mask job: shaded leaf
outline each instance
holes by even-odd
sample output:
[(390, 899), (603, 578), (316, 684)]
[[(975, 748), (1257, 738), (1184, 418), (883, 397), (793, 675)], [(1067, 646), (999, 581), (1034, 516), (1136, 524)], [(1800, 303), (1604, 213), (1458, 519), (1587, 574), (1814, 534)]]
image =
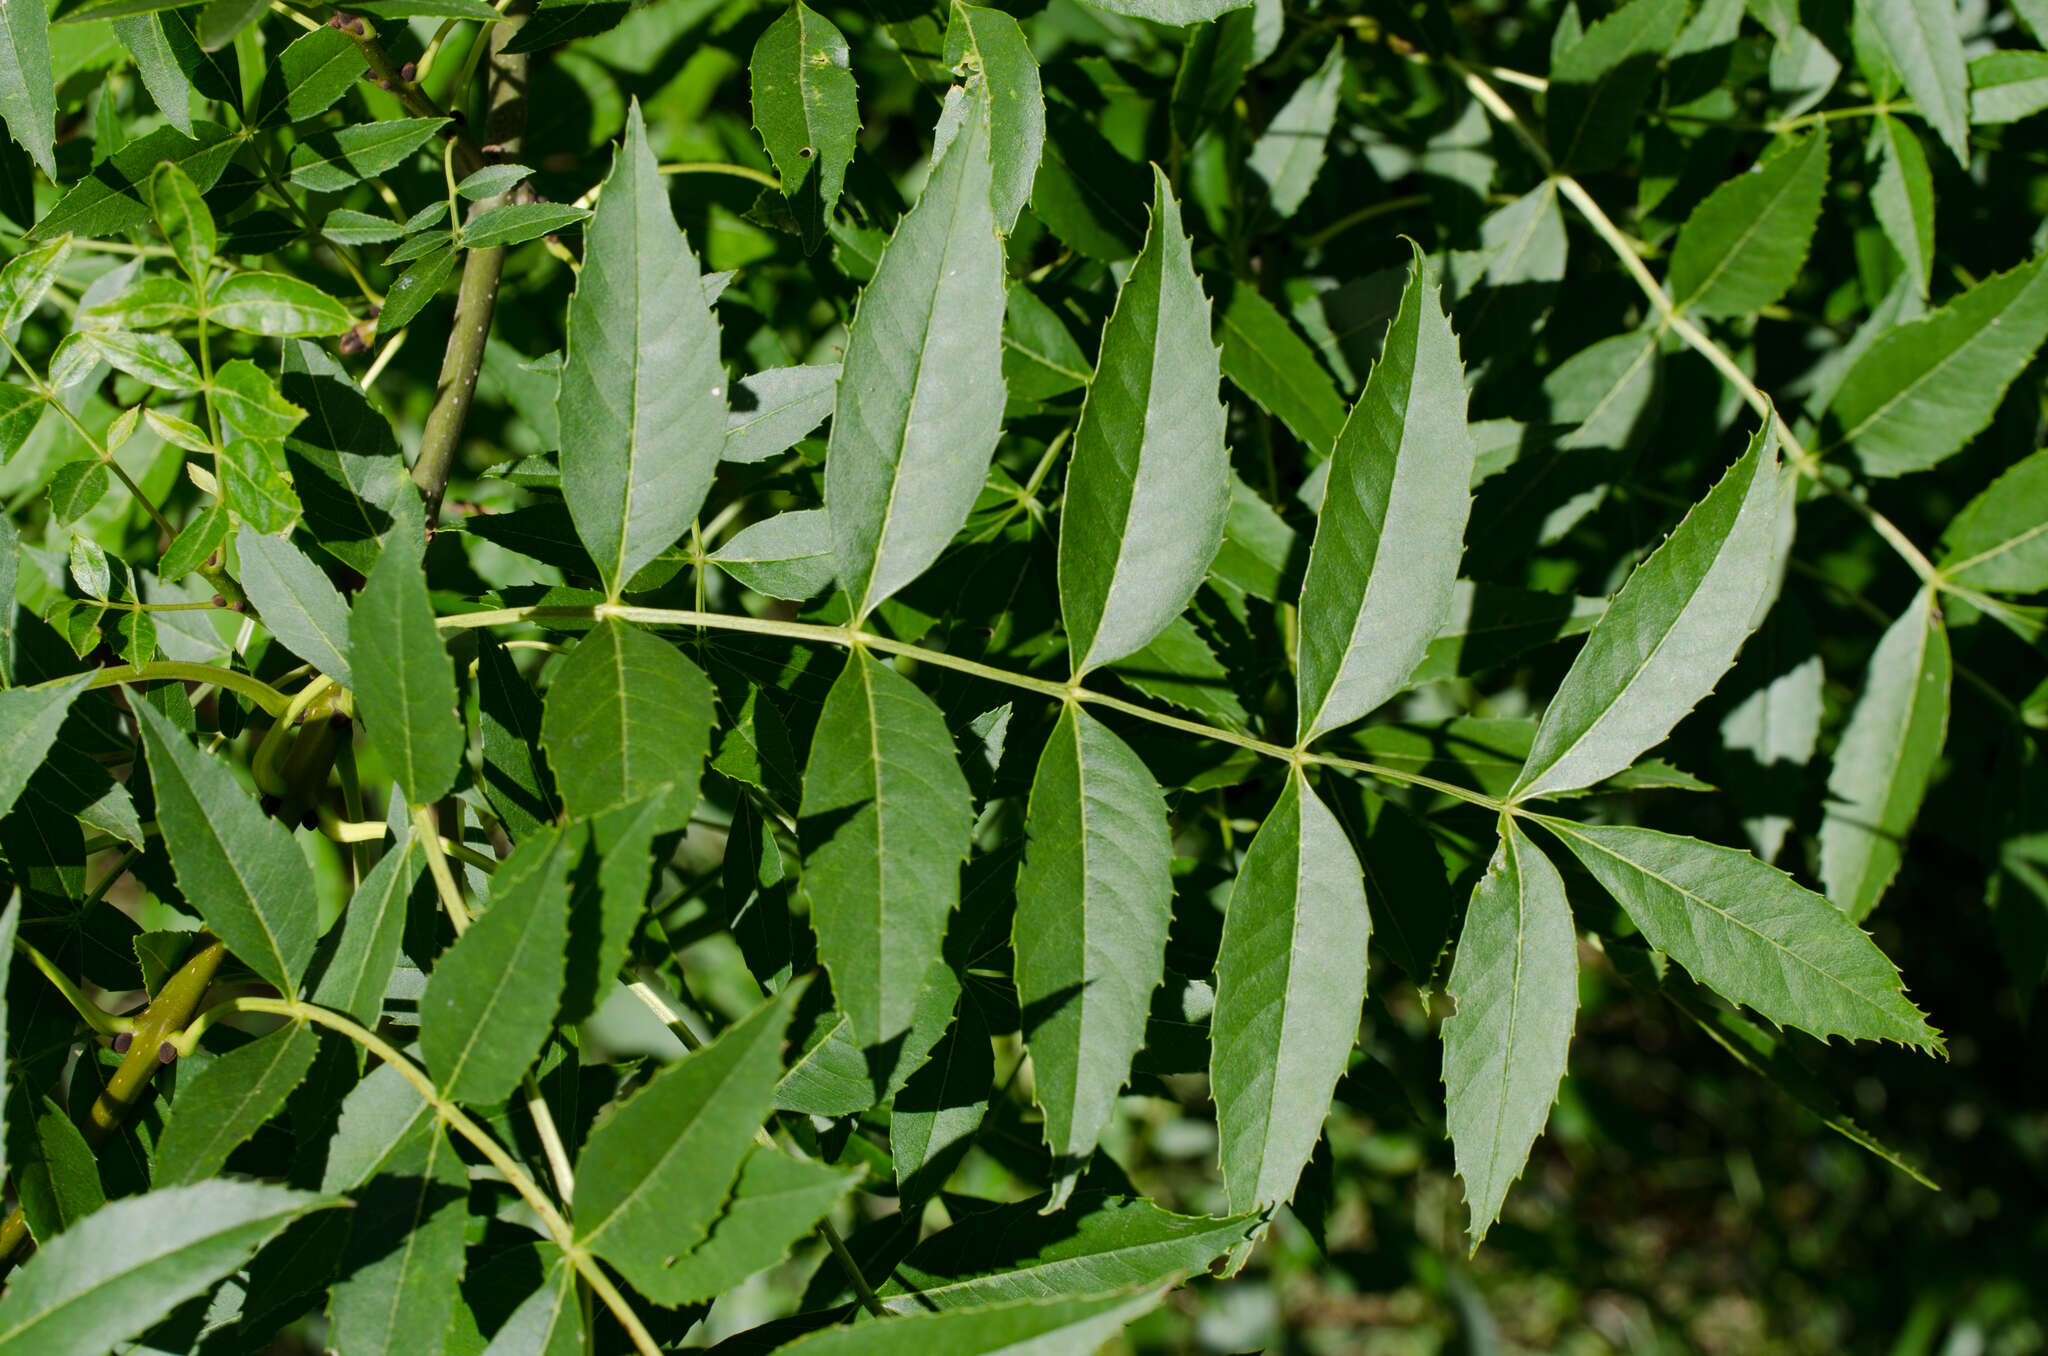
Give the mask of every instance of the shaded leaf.
[(294, 1023), (216, 1058), (192, 1078), (181, 1080), (170, 1121), (158, 1143), (152, 1165), (152, 1181), (159, 1188), (199, 1182), (218, 1174), (231, 1153), (283, 1107), (287, 1097), (304, 1078), (320, 1045), (317, 1031), (303, 1023)]
[(315, 911), (307, 906), (317, 898), (312, 870), (286, 827), (263, 812), (223, 759), (200, 751), (152, 702), (132, 701), (147, 757), (159, 824), (183, 896), (243, 963), (288, 995), (294, 995), (317, 941)]
[(443, 1093), (454, 1100), (487, 1106), (511, 1095), (549, 1037), (562, 989), (567, 932), (567, 879), (571, 850), (561, 830), (547, 829), (528, 838), (495, 870), (488, 907), (436, 962), (420, 1005), (420, 1053)]
[(467, 737), (458, 710), (453, 667), (437, 626), (420, 559), (423, 544), (410, 521), (391, 531), (350, 611), (350, 665), (356, 702), (365, 726), (408, 804), (428, 806), (446, 794), (456, 781)]
[(592, 1129), (577, 1162), (573, 1212), (578, 1242), (608, 1260), (644, 1295), (658, 1303), (678, 1303), (672, 1296), (686, 1289), (665, 1263), (704, 1239), (715, 1222), (774, 1097), (783, 1032), (802, 984), (793, 984), (702, 1048), (668, 1067), (618, 1105)]
[(1951, 659), (1947, 635), (1931, 588), (1922, 590), (1902, 616), (1888, 628), (1871, 658), (1860, 697), (1838, 744), (1828, 784), (1828, 801), (1820, 832), (1820, 874), (1830, 899), (1852, 920), (1861, 920), (1873, 910), (1896, 874), (1910, 833), (1940, 757), (1948, 724)]

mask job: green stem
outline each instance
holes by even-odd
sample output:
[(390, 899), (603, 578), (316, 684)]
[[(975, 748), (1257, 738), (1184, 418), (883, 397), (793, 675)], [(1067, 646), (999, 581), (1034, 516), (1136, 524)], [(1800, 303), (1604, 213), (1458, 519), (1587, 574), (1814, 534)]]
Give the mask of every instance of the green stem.
[(97, 689), (136, 683), (175, 681), (217, 685), (247, 698), (273, 717), (281, 717), (289, 708), (291, 699), (252, 675), (224, 667), (179, 661), (159, 661), (137, 667), (103, 668), (94, 675), (88, 686)]
[[(93, 1104), (81, 1131), (89, 1147), (97, 1148), (119, 1128), (141, 1100), (151, 1080), (162, 1067), (161, 1047), (188, 1025), (226, 957), (225, 945), (204, 931), (195, 936), (195, 952), (163, 984), (146, 1010), (132, 1021), (131, 1044), (125, 1056)], [(18, 1205), (0, 1225), (0, 1277), (11, 1267), (13, 1257), (28, 1238), (26, 1218)]]
[(618, 603), (592, 606), (539, 606), (490, 610), (439, 617), (438, 625), (446, 629), (472, 629), (544, 620), (596, 622), (608, 617), (649, 625), (700, 627), (875, 650), (1023, 690), (1057, 701), (1074, 701), (1111, 710), (1189, 735), (1235, 746), (1284, 763), (1320, 765), (1360, 772), (1382, 780), (1422, 787), (1494, 810), (1505, 808), (1501, 800), (1453, 784), (1369, 762), (1291, 749), (1237, 731), (1180, 717), (1074, 684), (1036, 678), (969, 659), (845, 627), (689, 610), (648, 608)]
[(1885, 540), (1922, 581), (1941, 587), (1940, 575), (1923, 552), (1888, 518), (1821, 474), (1818, 455), (1807, 450), (1778, 413), (1773, 402), (1723, 348), (1701, 331), (1680, 309), (1644, 263), (1636, 247), (1575, 178), (1558, 172), (1545, 147), (1500, 95), (1479, 74), (1451, 59), (1444, 64), (1457, 73), (1484, 108), (1516, 134), (1565, 198), (1570, 201), (1628, 272), (1667, 328), (1708, 361), (1737, 390), (1768, 427), (1773, 427), (1792, 467), (1855, 511)]
[(746, 179), (773, 189), (781, 189), (780, 180), (774, 175), (749, 166), (724, 162), (674, 162), (658, 165), (658, 173), (665, 175), (704, 174), (719, 174)]
[[(462, 278), (435, 399), (425, 423), (412, 476), (425, 502), (427, 522), (432, 525), (438, 517), (475, 392), (493, 319), (506, 253), (504, 245), (465, 250)], [(515, 157), (526, 119), (528, 60), (524, 54), (506, 54), (502, 49), (521, 29), (525, 20), (522, 12), (492, 26), (487, 39), (491, 55), (492, 89), (487, 131), (488, 143)], [(511, 201), (509, 194), (490, 197), (477, 205), (480, 211)], [(462, 222), (456, 217), (451, 173), (451, 227), (459, 230)]]
[(425, 850), (427, 864), (441, 902), (458, 937), (463, 933), (471, 920), (470, 914), (449, 866), (433, 806), (414, 806), (411, 816), (416, 838), (420, 840)]
[(221, 1005), (237, 1011), (267, 1013), (324, 1026), (349, 1039), (397, 1071), (433, 1109), (440, 1120), (484, 1155), (534, 1212), (554, 1241), (627, 1332), (640, 1356), (662, 1356), (660, 1348), (611, 1279), (575, 1235), (567, 1219), (524, 1167), (475, 1121), (440, 1093), (426, 1073), (377, 1035), (344, 1016), (309, 1003), (288, 999), (237, 997)]
[(110, 1038), (134, 1029), (134, 1020), (107, 1012), (91, 1001), (58, 967), (31, 944), (17, 935), (14, 939), (14, 949), (28, 958), (91, 1029), (98, 1035)]

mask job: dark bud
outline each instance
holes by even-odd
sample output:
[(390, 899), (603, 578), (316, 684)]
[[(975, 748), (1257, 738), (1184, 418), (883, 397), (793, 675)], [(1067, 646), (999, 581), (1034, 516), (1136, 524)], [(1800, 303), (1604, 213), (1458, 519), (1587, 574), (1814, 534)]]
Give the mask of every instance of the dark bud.
[(376, 79), (377, 88), (388, 92), (394, 90), (394, 86), (391, 81), (381, 78)]
[(341, 336), (337, 345), (339, 352), (345, 356), (355, 356), (367, 351), (369, 345), (359, 328), (352, 328)]
[(405, 62), (400, 69), (400, 80), (407, 84), (415, 83), (417, 76), (417, 67), (415, 62)]
[(160, 1064), (169, 1065), (177, 1059), (177, 1048), (169, 1041), (165, 1041), (160, 1044), (157, 1056)]
[(211, 605), (217, 608), (225, 608), (227, 605), (227, 599), (222, 595), (216, 592), (211, 599)]
[(120, 1032), (114, 1036), (110, 1046), (116, 1054), (126, 1054), (133, 1044), (133, 1035), (129, 1032)]
[(335, 12), (326, 22), (326, 26), (339, 30), (345, 27), (345, 16), (339, 12)]
[(348, 25), (350, 31), (359, 37), (368, 36), (369, 30), (367, 22), (359, 18), (351, 20)]

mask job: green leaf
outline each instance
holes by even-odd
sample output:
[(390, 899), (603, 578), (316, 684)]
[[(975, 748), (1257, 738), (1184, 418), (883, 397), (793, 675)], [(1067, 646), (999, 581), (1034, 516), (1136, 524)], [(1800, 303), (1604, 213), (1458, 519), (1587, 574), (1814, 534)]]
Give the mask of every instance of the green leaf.
[(2023, 120), (2048, 108), (2048, 53), (2036, 51), (1996, 51), (1980, 57), (1969, 63), (1970, 121), (1976, 124), (2002, 124)]
[(1320, 68), (1292, 92), (1253, 145), (1246, 166), (1266, 184), (1268, 205), (1283, 220), (1292, 216), (1305, 200), (1324, 163), (1328, 138), (1334, 125), (1345, 69), (1343, 43), (1335, 43)]
[(1527, 761), (1510, 794), (1516, 801), (1547, 796), (1591, 785), (1629, 767), (1640, 754), (1655, 746), (1714, 687), (1754, 625), (1770, 582), (1780, 491), (1775, 441), (1759, 432), (1746, 453), (1649, 558), (1634, 570), (1590, 635), (1542, 717)]
[(170, 127), (158, 129), (120, 149), (71, 189), (29, 232), (27, 239), (46, 242), (65, 232), (89, 238), (108, 236), (151, 221), (153, 213), (146, 185), (161, 164), (177, 165), (201, 193), (212, 188), (246, 138), (212, 122), (196, 119), (191, 138)]
[(222, 278), (211, 288), (207, 301), (207, 318), (214, 323), (231, 330), (277, 338), (307, 337), (342, 334), (354, 325), (354, 318), (342, 303), (312, 284), (285, 275), (245, 271)]
[(280, 1110), (311, 1067), (320, 1042), (318, 1032), (305, 1024), (295, 1023), (218, 1057), (193, 1078), (181, 1080), (169, 1123), (157, 1145), (152, 1166), (152, 1182), (159, 1188), (197, 1183), (218, 1174), (232, 1152)]
[(423, 877), (426, 862), (414, 836), (407, 831), (363, 879), (346, 906), (339, 929), (333, 936), (312, 994), (312, 1001), (354, 1017), (361, 1024), (374, 1028), (382, 1016), (383, 1000), (398, 961), (406, 920), (408, 898)]
[(350, 612), (350, 667), (358, 712), (408, 805), (431, 805), (455, 784), (466, 742), (465, 726), (458, 712), (453, 667), (439, 631), (420, 560), (423, 544), (410, 520), (391, 532)]
[[(253, 123), (259, 127), (301, 122), (324, 111), (368, 73), (366, 59), (353, 38), (337, 29), (323, 26), (297, 36), (274, 60), (257, 100)], [(200, 41), (209, 48), (222, 46), (233, 31), (224, 34), (209, 25), (211, 19), (226, 6), (249, 10), (252, 15), (262, 13), (263, 6), (255, 0), (212, 0), (200, 20)]]
[(1844, 378), (1829, 410), (1843, 443), (1852, 444), (1866, 474), (1896, 476), (1933, 467), (1960, 449), (1989, 424), (2008, 385), (2022, 372), (2048, 333), (2048, 258), (2038, 257), (2028, 263), (1984, 280), (1936, 311), (1890, 330), (1863, 352)]
[(178, 164), (168, 163), (159, 167), (150, 177), (151, 202), (158, 230), (164, 235), (184, 273), (196, 283), (204, 276), (212, 261), (218, 245), (217, 227), (199, 187)]
[(823, 509), (789, 510), (746, 526), (709, 557), (742, 585), (767, 596), (797, 601), (809, 599), (833, 583), (835, 566), (829, 517)]
[(1935, 200), (1931, 173), (1917, 134), (1906, 123), (1885, 115), (1875, 120), (1872, 136), (1881, 149), (1882, 161), (1878, 177), (1871, 191), (1871, 203), (1883, 230), (1901, 259), (1917, 296), (1925, 297), (1931, 272), (1934, 237)]
[(1955, 3), (1950, 0), (1857, 0), (1856, 9), (1874, 25), (1916, 108), (1964, 166), (1968, 167), (1969, 84)]
[(628, 114), (626, 136), (585, 233), (585, 258), (570, 306), (568, 340), (559, 393), (564, 493), (572, 518), (611, 596), (617, 597), (637, 570), (685, 534), (701, 505), (724, 446), (727, 406), (717, 323), (703, 297), (698, 262), (674, 220), (637, 105)]
[(412, 321), (426, 305), (436, 297), (454, 271), (455, 252), (452, 246), (444, 244), (413, 261), (391, 285), (378, 318), (378, 332), (380, 336), (394, 335)]
[(254, 22), (267, 8), (258, 0), (208, 0), (199, 14), (197, 30), (201, 42), (209, 49), (217, 49), (229, 45), (239, 32)]
[(529, 837), (495, 870), (488, 907), (436, 962), (420, 1005), (422, 1057), (443, 1093), (456, 1101), (488, 1106), (511, 1095), (549, 1037), (563, 985), (568, 923), (568, 871), (572, 850), (561, 830), (549, 828)]
[(846, 39), (832, 21), (798, 0), (762, 32), (751, 53), (749, 69), (753, 122), (779, 175), (783, 195), (795, 208), (808, 248), (813, 250), (824, 235), (824, 223), (838, 202), (859, 129), (856, 88)]
[(1748, 171), (1721, 185), (1687, 219), (1672, 254), (1667, 283), (1675, 304), (1704, 316), (1745, 315), (1777, 302), (1801, 272), (1819, 214), (1828, 171), (1828, 142), (1824, 125), (1810, 134), (1784, 143)]
[(734, 384), (722, 455), (725, 461), (748, 463), (762, 461), (787, 451), (832, 413), (841, 368), (838, 364), (817, 364), (768, 369), (743, 378)]
[[(366, 178), (380, 175), (404, 163), (436, 136), (447, 120), (437, 118), (402, 118), (349, 126), (308, 136), (293, 147), (290, 158), (289, 181), (314, 192), (338, 192)], [(331, 214), (328, 224), (330, 230), (336, 225)]]
[(863, 1173), (796, 1159), (769, 1148), (754, 1148), (746, 1159), (730, 1198), (705, 1241), (674, 1261), (666, 1293), (673, 1303), (696, 1303), (728, 1293), (749, 1277), (785, 1260), (791, 1248), (810, 1234), (815, 1225), (859, 1184)]
[(44, 398), (37, 393), (21, 387), (0, 383), (0, 465), (4, 465), (23, 445), (39, 423), (46, 406)]
[(651, 634), (609, 618), (588, 632), (559, 670), (547, 695), (540, 736), (563, 801), (575, 817), (589, 817), (657, 795), (668, 796), (672, 818), (679, 824), (693, 806), (714, 718), (712, 687), (705, 675), (673, 646)]
[(1013, 932), (1017, 995), (1034, 1072), (1034, 1099), (1044, 1112), (1044, 1137), (1054, 1157), (1055, 1204), (1064, 1199), (1108, 1124), (1144, 1035), (1151, 994), (1160, 984), (1172, 907), (1171, 848), (1163, 799), (1149, 771), (1125, 743), (1077, 705), (1068, 704), (1048, 740), (1031, 789)]
[(295, 995), (317, 940), (314, 877), (305, 857), (285, 826), (264, 813), (224, 760), (201, 751), (152, 704), (137, 699), (130, 704), (140, 728), (156, 800), (158, 823), (184, 898), (244, 964), (288, 995)]
[(1545, 111), (1545, 134), (1551, 155), (1561, 170), (1576, 174), (1606, 169), (1623, 155), (1638, 111), (1657, 78), (1660, 59), (1678, 38), (1688, 8), (1684, 0), (1633, 0), (1597, 22), (1552, 61)]
[(84, 346), (109, 365), (149, 385), (174, 392), (197, 391), (204, 383), (200, 370), (183, 346), (167, 335), (134, 333), (114, 330), (82, 330), (69, 337)]
[(1233, 10), (1245, 7), (1251, 0), (1088, 0), (1094, 8), (1130, 18), (1146, 20), (1172, 27), (1180, 27), (1199, 22), (1212, 21)]
[[(4, 908), (0, 908), (0, 955), (14, 956), (20, 916), (20, 895), (18, 890), (12, 890)], [(4, 1115), (0, 1115), (0, 1172), (14, 1173), (19, 1195), (18, 1171), (8, 1159)], [(0, 1041), (6, 1041), (10, 1036), (5, 985), (0, 983)], [(0, 1059), (0, 1112), (9, 1104), (8, 1072), (5, 1061)], [(0, 587), (0, 606), (11, 613), (12, 588)], [(8, 648), (10, 638), (0, 633), (0, 652)], [(0, 586), (8, 584), (4, 574), (0, 572)]]
[(1023, 1201), (971, 1215), (921, 1242), (877, 1290), (887, 1308), (900, 1314), (973, 1308), (999, 1302), (1083, 1294), (1120, 1284), (1160, 1284), (1200, 1270), (1249, 1238), (1259, 1220), (1253, 1214), (1210, 1219), (1173, 1214), (1144, 1198), (1123, 1198), (1083, 1189), (1054, 1214), (1044, 1213), (1042, 1200)]
[(1298, 683), (1299, 733), (1302, 744), (1371, 712), (1404, 687), (1449, 613), (1470, 505), (1474, 444), (1466, 425), (1466, 392), (1457, 343), (1418, 254), (1379, 360), (1336, 445), (1301, 596)]
[(44, 174), (54, 180), (57, 175), (54, 156), (56, 87), (52, 69), (47, 12), (41, 3), (11, 3), (0, 8), (0, 115), (16, 142), (27, 151)]
[(1889, 1040), (1938, 1052), (1943, 1041), (1902, 993), (1898, 970), (1852, 920), (1828, 901), (1745, 852), (1636, 827), (1587, 825), (1544, 819), (1625, 910), (1650, 943), (1665, 952), (1705, 986), (1782, 1026), (1796, 1026), (1817, 1036)]
[(1944, 577), (1955, 584), (1993, 592), (2028, 593), (2048, 589), (2048, 451), (2038, 452), (2013, 465), (1958, 513), (1944, 535), (1940, 567)]
[(1820, 831), (1820, 873), (1829, 898), (1852, 920), (1861, 920), (1873, 910), (1899, 869), (1906, 842), (1940, 758), (1948, 724), (1951, 659), (1948, 641), (1932, 588), (1924, 588), (1903, 615), (1889, 627), (1870, 660), (1863, 691), (1838, 744), (1828, 784), (1829, 798)]
[(971, 994), (962, 994), (955, 1022), (932, 1050), (927, 1061), (908, 1077), (891, 1106), (888, 1144), (894, 1162), (899, 1198), (907, 1203), (926, 1200), (941, 1189), (967, 1153), (989, 1109), (994, 1081), (994, 1058), (988, 1026)]
[(493, 1336), (481, 1356), (581, 1356), (587, 1349), (578, 1283), (579, 1273), (567, 1261), (556, 1261), (549, 1269), (541, 1288), (528, 1295)]
[[(1004, 297), (1003, 257), (990, 201), (991, 171), (985, 119), (968, 115), (939, 159), (916, 205), (901, 220), (859, 305), (847, 339), (825, 470), (826, 502), (831, 514), (839, 576), (858, 621), (930, 566), (968, 518), (1000, 431), (1004, 399), (1000, 339)], [(948, 100), (987, 96), (955, 89)]]
[(1157, 1306), (1167, 1293), (1163, 1287), (1135, 1292), (1119, 1291), (1100, 1295), (1026, 1299), (939, 1312), (910, 1312), (888, 1322), (826, 1329), (795, 1341), (780, 1349), (798, 1356), (886, 1356), (912, 1349), (924, 1356), (1049, 1356), (1096, 1351), (1133, 1320)]
[(15, 1127), (22, 1140), (12, 1167), (22, 1221), (38, 1244), (48, 1243), (103, 1206), (107, 1198), (95, 1154), (65, 1108), (47, 1096), (39, 1099), (21, 1098), (17, 1106), (35, 1111), (30, 1125)]
[(514, 245), (555, 233), (568, 226), (586, 220), (591, 214), (586, 210), (569, 205), (548, 203), (508, 203), (486, 208), (470, 219), (460, 231), (459, 248), (471, 249)]
[[(71, 255), (72, 239), (67, 233), (15, 254), (0, 271), (0, 329), (11, 333), (35, 312)], [(21, 388), (1, 388), (11, 392)]]
[(806, 765), (802, 805), (803, 879), (821, 960), (831, 976), (835, 998), (862, 1046), (883, 1045), (907, 1031), (929, 972), (938, 964), (947, 920), (958, 899), (960, 867), (968, 852), (972, 817), (970, 795), (942, 714), (921, 690), (863, 649), (854, 650), (825, 700)]
[[(0, 817), (7, 813), (49, 753), (76, 697), (90, 685), (93, 675), (89, 671), (42, 686), (0, 689)], [(14, 602), (11, 590), (0, 598), (0, 603), (11, 612)]]
[(249, 360), (237, 359), (217, 368), (211, 393), (227, 439), (245, 438), (261, 442), (281, 441), (297, 428), (306, 411), (284, 398), (276, 381)]
[(997, 230), (1006, 235), (1011, 232), (1022, 209), (1030, 200), (1044, 148), (1046, 123), (1039, 69), (1020, 23), (999, 9), (969, 5), (953, 0), (946, 29), (943, 62), (947, 70), (980, 76), (988, 96), (983, 106), (989, 123), (989, 152), (992, 163), (991, 192)]
[(379, 1065), (348, 1094), (327, 1152), (323, 1190), (348, 1192), (353, 1201), (349, 1233), (327, 1303), (328, 1341), (335, 1349), (372, 1356), (438, 1356), (457, 1301), (456, 1279), (462, 1268), (467, 1196), (466, 1170), (450, 1138), (427, 1103), (392, 1064)]
[(1098, 363), (1081, 415), (1068, 474), (1059, 535), (1058, 581), (1075, 676), (1135, 653), (1159, 635), (1193, 597), (1221, 543), (1230, 499), (1230, 468), (1223, 407), (1218, 399), (1219, 354), (1209, 337), (1209, 303), (1195, 274), (1177, 203), (1164, 174), (1155, 167), (1153, 221), (1144, 246), (1119, 290), (1116, 308), (1104, 330)]
[(476, 200), (500, 196), (531, 175), (533, 170), (523, 165), (513, 164), (489, 165), (468, 175), (457, 184), (457, 193), (465, 199)]
[(1232, 686), (1232, 675), (1187, 617), (1179, 617), (1142, 649), (1110, 666), (1120, 679), (1144, 694), (1198, 714), (1212, 722), (1230, 729), (1249, 729), (1248, 713)]
[(710, 1043), (663, 1070), (605, 1115), (591, 1131), (577, 1162), (573, 1210), (578, 1244), (602, 1256), (647, 1298), (663, 1305), (681, 1302), (674, 1296), (686, 1288), (664, 1263), (702, 1241), (714, 1225), (761, 1124), (769, 1113), (781, 1067), (779, 1052), (794, 1002), (804, 985), (797, 982), (763, 1004)]
[(1252, 1211), (1289, 1200), (1318, 1138), (1337, 1081), (1347, 1067), (1366, 990), (1367, 946), (1371, 926), (1360, 866), (1342, 829), (1296, 767), (1241, 862), (1227, 909), (1218, 959), (1210, 1073), (1216, 1107), (1224, 1185), (1233, 1211)]
[(1217, 318), (1217, 336), (1221, 351), (1221, 370), (1244, 394), (1287, 426), (1317, 460), (1333, 449), (1347, 417), (1343, 401), (1315, 353), (1274, 306), (1245, 281), (1234, 280)]
[(1444, 860), (1421, 819), (1369, 791), (1351, 799), (1331, 787), (1337, 811), (1354, 843), (1358, 844), (1368, 897), (1373, 903), (1377, 942), (1382, 952), (1391, 959), (1424, 991), (1433, 986), (1457, 913), (1446, 876)]
[(262, 534), (280, 534), (291, 530), (303, 511), (284, 467), (281, 446), (275, 442), (260, 442), (252, 438), (233, 438), (215, 462), (224, 504), (231, 509), (238, 520)]
[(1482, 881), (1475, 887), (1459, 939), (1447, 990), (1457, 1009), (1442, 1027), (1446, 1117), (1470, 1213), (1469, 1236), (1476, 1253), (1545, 1123), (1563, 1077), (1577, 1009), (1577, 940), (1561, 877), (1511, 817), (1502, 819), (1502, 839)]
[(241, 1266), (264, 1240), (305, 1213), (339, 1204), (332, 1199), (268, 1185), (222, 1179), (116, 1200), (41, 1248), (18, 1273), (0, 1304), (0, 1352), (8, 1356), (105, 1350), (140, 1335), (169, 1311)]
[(485, 635), (479, 642), (476, 684), (480, 731), (482, 788), (512, 841), (519, 841), (554, 818), (555, 810), (541, 750), (542, 705), (514, 663), (505, 645)]
[(263, 625), (283, 644), (343, 687), (353, 687), (348, 659), (351, 621), (349, 608), (326, 574), (285, 538), (265, 535), (244, 526), (236, 535), (236, 550), (240, 565), (238, 578), (262, 619)]

